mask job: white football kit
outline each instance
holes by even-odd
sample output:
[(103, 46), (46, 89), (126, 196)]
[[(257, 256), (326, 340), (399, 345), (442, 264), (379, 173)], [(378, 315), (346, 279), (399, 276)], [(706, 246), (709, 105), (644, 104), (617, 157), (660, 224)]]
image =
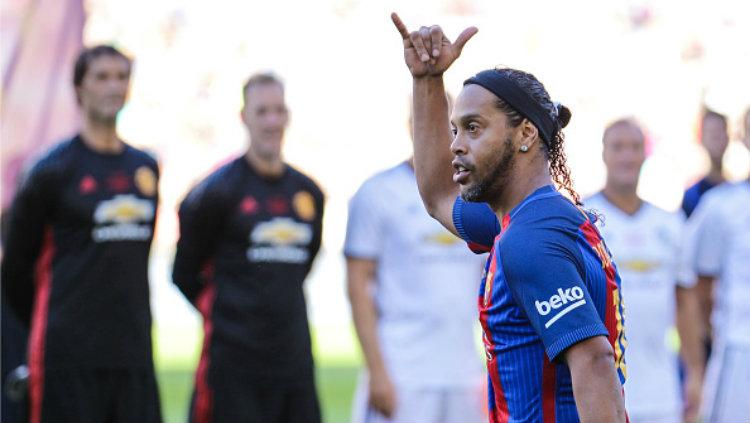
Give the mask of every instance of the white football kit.
[(625, 320), (627, 380), (624, 385), (626, 408), (632, 422), (671, 421), (676, 423), (681, 422), (681, 408), (680, 389), (676, 355), (667, 342), (667, 335), (675, 323), (675, 289), (678, 282), (680, 249), (683, 219), (680, 214), (667, 212), (647, 202), (643, 203), (635, 214), (629, 215), (609, 202), (600, 192), (584, 202), (585, 207), (601, 215), (597, 224), (612, 254), (621, 278), (622, 295), (625, 306)]
[(389, 375), (395, 386), (397, 398), (396, 416), (388, 421), (368, 407), (366, 375), (362, 376), (355, 399), (353, 422), (477, 422), (484, 421), (483, 409), (485, 400), (482, 393), (485, 378), (475, 339), (477, 292), (485, 257), (472, 254), (461, 240), (450, 233), (427, 214), (420, 198), (413, 169), (405, 162), (366, 180), (350, 202), (346, 239), (344, 251), (347, 257), (373, 260), (377, 262), (376, 280), (373, 287), (373, 296), (378, 312), (378, 334), (381, 350)]
[(713, 331), (713, 347), (705, 379), (702, 411), (703, 423), (745, 422), (750, 421), (750, 397), (747, 392), (750, 387), (750, 180), (737, 183), (725, 183), (706, 193), (688, 222), (686, 233), (686, 243), (682, 261), (683, 265), (683, 280), (694, 280), (699, 276), (715, 277), (713, 310), (711, 320)]

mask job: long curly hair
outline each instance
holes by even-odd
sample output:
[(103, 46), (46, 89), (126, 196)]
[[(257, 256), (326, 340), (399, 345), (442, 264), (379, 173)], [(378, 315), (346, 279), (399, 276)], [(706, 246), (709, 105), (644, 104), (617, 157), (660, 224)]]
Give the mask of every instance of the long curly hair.
[[(553, 138), (549, 141), (542, 138), (542, 144), (549, 163), (549, 170), (553, 180), (559, 188), (563, 188), (577, 205), (582, 205), (579, 194), (574, 189), (570, 170), (567, 165), (567, 159), (564, 148), (565, 139), (562, 130), (569, 122), (572, 115), (570, 110), (566, 106), (553, 102), (543, 84), (531, 74), (520, 70), (509, 68), (498, 68), (494, 69), (510, 79), (526, 92), (546, 110), (557, 124), (556, 130)], [(508, 118), (509, 126), (514, 127), (520, 125), (525, 118), (515, 109), (501, 99), (497, 99), (496, 105)]]

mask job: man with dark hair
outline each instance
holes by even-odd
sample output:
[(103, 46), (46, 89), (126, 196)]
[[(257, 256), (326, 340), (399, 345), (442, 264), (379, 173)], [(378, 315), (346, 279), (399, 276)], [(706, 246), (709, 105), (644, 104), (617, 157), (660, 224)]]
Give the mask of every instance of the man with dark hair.
[[(603, 216), (598, 226), (618, 261), (618, 270), (622, 277), (623, 294), (627, 300), (628, 314), (628, 381), (625, 385), (625, 401), (632, 422), (650, 423), (683, 421), (692, 423), (696, 419), (700, 402), (704, 364), (697, 299), (691, 281), (679, 281), (678, 271), (684, 226), (682, 213), (668, 212), (640, 198), (637, 193), (640, 172), (646, 157), (644, 132), (634, 120), (620, 119), (608, 125), (604, 132), (602, 157), (607, 169), (606, 183), (602, 191), (587, 199), (585, 204)], [(676, 325), (680, 338), (680, 355), (686, 364), (687, 373), (683, 391), (679, 381), (676, 357), (664, 341), (670, 329)], [(684, 406), (679, 392), (684, 392)]]
[(173, 282), (204, 317), (204, 345), (196, 376), (190, 419), (192, 423), (253, 422), (319, 422), (321, 417), (314, 382), (314, 372), (305, 300), (302, 285), (320, 248), (324, 199), (322, 192), (312, 180), (283, 161), (281, 152), (284, 132), (288, 122), (288, 114), (282, 81), (270, 74), (254, 75), (243, 88), (244, 104), (241, 116), (249, 134), (249, 145), (246, 153), (215, 171), (189, 192), (179, 208), (180, 231), (173, 271)]
[(439, 26), (425, 27), (410, 33), (395, 13), (391, 16), (403, 40), (404, 58), (413, 79), (415, 167), (419, 190), (428, 212), (452, 232), (464, 238), (474, 252), (490, 251), (478, 303), (487, 359), (489, 416), (491, 422), (530, 422), (547, 421), (570, 422), (626, 422), (621, 386), (625, 377), (623, 319), (619, 277), (611, 257), (594, 223), (595, 218), (577, 207), (554, 188), (553, 182), (564, 188), (578, 202), (565, 161), (561, 130), (572, 116), (566, 107), (554, 104), (541, 83), (528, 73), (508, 68), (485, 70), (466, 81), (449, 118), (442, 76), (478, 29), (469, 27), (452, 43)]
[(681, 207), (688, 218), (697, 206), (703, 194), (712, 188), (724, 182), (723, 169), (723, 157), (728, 145), (729, 138), (728, 133), (728, 124), (726, 116), (709, 109), (705, 109), (701, 117), (700, 134), (700, 141), (709, 157), (710, 165), (708, 173), (693, 185), (687, 189), (684, 194)]
[[(724, 183), (707, 193), (688, 221), (683, 259), (685, 281), (695, 281), (713, 289), (698, 294), (706, 294), (705, 302), (712, 305), (710, 317), (713, 349), (708, 361), (703, 394), (704, 399), (701, 411), (702, 422), (709, 423), (738, 422), (750, 421), (750, 404), (747, 397), (747, 388), (750, 384), (750, 303), (750, 174), (743, 180), (732, 183)], [(743, 144), (750, 151), (750, 108), (743, 116)]]
[(24, 176), (12, 205), (2, 269), (3, 289), (11, 306), (31, 329), (29, 345), (29, 370), (30, 422), (123, 422), (161, 422), (160, 409), (152, 359), (151, 322), (148, 279), (148, 261), (158, 201), (158, 166), (151, 156), (125, 143), (116, 132), (116, 118), (126, 99), (130, 80), (131, 60), (110, 46), (97, 46), (83, 51), (76, 62), (73, 80), (84, 123), (79, 134), (51, 149)]

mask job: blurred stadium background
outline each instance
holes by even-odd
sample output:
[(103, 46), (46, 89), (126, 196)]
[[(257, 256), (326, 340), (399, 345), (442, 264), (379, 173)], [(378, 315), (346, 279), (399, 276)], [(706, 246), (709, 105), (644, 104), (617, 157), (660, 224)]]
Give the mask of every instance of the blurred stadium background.
[[(307, 286), (321, 396), (327, 422), (347, 422), (360, 357), (353, 334), (345, 292), (342, 249), (348, 200), (364, 178), (409, 156), (407, 123), (410, 80), (402, 62), (400, 41), (387, 15), (397, 10), (410, 27), (439, 22), (453, 37), (470, 24), (481, 29), (447, 77), (448, 87), (455, 95), (466, 76), (497, 64), (529, 70), (545, 82), (554, 99), (571, 107), (574, 116), (566, 132), (568, 154), (578, 191), (589, 195), (602, 185), (605, 171), (600, 161), (600, 133), (608, 121), (625, 114), (637, 118), (648, 127), (650, 155), (642, 173), (641, 196), (662, 207), (676, 210), (684, 187), (706, 169), (707, 163), (697, 143), (697, 116), (703, 104), (729, 116), (734, 129), (750, 97), (750, 1), (659, 2), (655, 0), (565, 1), (414, 0), (409, 2), (364, 0), (273, 1), (187, 0), (3, 0), (1, 12), (2, 106), (2, 206), (9, 206), (17, 173), (37, 152), (75, 130), (78, 121), (71, 85), (71, 62), (82, 44), (111, 43), (135, 57), (130, 100), (119, 119), (119, 131), (128, 142), (156, 153), (162, 165), (162, 201), (151, 267), (156, 358), (166, 423), (184, 422), (201, 338), (200, 318), (171, 285), (169, 275), (177, 228), (175, 207), (188, 188), (215, 166), (243, 150), (246, 137), (239, 116), (242, 83), (253, 71), (273, 70), (285, 80), (292, 119), (286, 138), (285, 157), (319, 181), (328, 195), (323, 248)], [(732, 179), (747, 173), (750, 156), (734, 141), (725, 159)]]

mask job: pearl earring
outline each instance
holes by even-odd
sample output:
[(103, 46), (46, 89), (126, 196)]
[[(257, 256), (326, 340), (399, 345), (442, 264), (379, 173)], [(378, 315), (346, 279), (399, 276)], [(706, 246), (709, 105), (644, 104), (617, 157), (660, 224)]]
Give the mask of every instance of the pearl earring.
[(527, 152), (529, 148), (528, 147), (527, 145), (523, 145), (520, 147), (520, 151), (525, 153), (526, 152)]

